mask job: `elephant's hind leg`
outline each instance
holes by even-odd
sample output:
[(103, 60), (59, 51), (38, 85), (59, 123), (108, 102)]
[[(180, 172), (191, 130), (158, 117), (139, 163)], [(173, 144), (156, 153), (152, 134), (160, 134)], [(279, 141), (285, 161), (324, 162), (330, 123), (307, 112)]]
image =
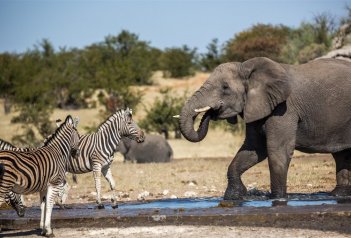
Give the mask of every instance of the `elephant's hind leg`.
[(351, 149), (350, 149), (335, 153), (333, 155), (336, 165), (336, 180), (337, 184), (333, 191), (332, 192), (333, 195), (342, 196), (351, 195)]

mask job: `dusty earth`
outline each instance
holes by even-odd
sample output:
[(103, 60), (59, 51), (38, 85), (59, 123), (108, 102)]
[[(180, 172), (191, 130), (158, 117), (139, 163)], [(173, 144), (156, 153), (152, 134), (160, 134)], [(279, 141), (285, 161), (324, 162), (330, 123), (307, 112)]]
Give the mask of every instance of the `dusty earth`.
[[(117, 182), (117, 190), (120, 201), (149, 200), (166, 198), (203, 197), (222, 196), (226, 186), (226, 169), (231, 161), (231, 157), (213, 158), (179, 158), (165, 164), (140, 164), (124, 163), (118, 155), (112, 166), (114, 176)], [(288, 229), (271, 227), (213, 226), (168, 226), (105, 228), (95, 228), (83, 227), (54, 229), (55, 237), (190, 237), (312, 237), (351, 237), (351, 235), (339, 232), (331, 231), (300, 229)], [(335, 167), (333, 159), (328, 155), (297, 155), (291, 162), (288, 179), (288, 192), (293, 193), (297, 192), (308, 193), (323, 191), (330, 191), (335, 185)], [(72, 188), (69, 192), (67, 203), (90, 203), (96, 200), (92, 173), (78, 176), (78, 185), (69, 180)], [(269, 191), (269, 180), (268, 163), (265, 161), (252, 168), (244, 174), (243, 181), (248, 188), (255, 188), (265, 191)], [(8, 230), (0, 233), (0, 237), (36, 237), (40, 234), (38, 230)], [(110, 203), (110, 193), (107, 182), (103, 181), (103, 192), (104, 203)], [(38, 195), (30, 195), (25, 197), (28, 206), (38, 205)]]
[[(66, 229), (54, 229), (55, 237), (86, 238), (107, 237), (116, 238), (125, 237), (132, 238), (151, 238), (158, 237), (181, 238), (206, 237), (223, 237), (248, 238), (252, 237), (269, 238), (283, 237), (296, 238), (302, 237), (307, 238), (312, 238), (316, 237), (323, 238), (328, 238), (332, 237), (334, 238), (351, 237), (351, 235), (335, 232), (315, 230), (295, 229), (274, 228), (264, 227), (237, 227), (227, 226), (223, 227), (213, 226), (156, 226), (152, 227), (139, 227), (117, 228), (94, 228), (96, 229), (88, 228)], [(0, 234), (4, 237), (38, 237), (40, 233), (38, 230), (24, 230), (22, 231), (6, 231)]]

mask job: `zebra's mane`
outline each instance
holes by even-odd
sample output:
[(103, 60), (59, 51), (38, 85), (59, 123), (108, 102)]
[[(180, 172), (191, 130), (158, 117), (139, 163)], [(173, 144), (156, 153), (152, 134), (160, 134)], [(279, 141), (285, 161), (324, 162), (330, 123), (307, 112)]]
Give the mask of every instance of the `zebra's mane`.
[(0, 140), (0, 145), (7, 146), (15, 148), (16, 147), (9, 142), (5, 140), (1, 139)]
[(73, 122), (73, 120), (72, 116), (68, 115), (65, 120), (64, 123), (61, 124), (55, 131), (52, 135), (48, 137), (46, 141), (44, 141), (44, 145), (42, 146), (46, 146), (48, 145), (54, 140), (55, 140), (60, 133), (60, 132), (64, 126), (66, 126), (67, 123), (70, 118)]
[(103, 122), (98, 126), (97, 131), (102, 131), (104, 127), (105, 126), (109, 124), (110, 124), (124, 113), (124, 109), (120, 109), (111, 115)]

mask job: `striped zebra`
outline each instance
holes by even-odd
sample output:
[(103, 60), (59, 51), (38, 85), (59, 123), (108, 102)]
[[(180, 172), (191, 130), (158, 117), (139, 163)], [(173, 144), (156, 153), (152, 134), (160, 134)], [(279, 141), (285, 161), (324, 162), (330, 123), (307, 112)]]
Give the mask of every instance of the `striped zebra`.
[(52, 136), (45, 141), (44, 146), (39, 148), (28, 151), (20, 151), (10, 150), (0, 151), (0, 205), (5, 202), (6, 197), (11, 193), (20, 194), (28, 194), (40, 192), (41, 212), (40, 228), (42, 229), (42, 235), (50, 236), (53, 235), (51, 227), (51, 217), (55, 196), (61, 192), (64, 186), (66, 178), (66, 170), (69, 158), (76, 159), (79, 155), (79, 151), (78, 147), (79, 141), (79, 135), (76, 129), (76, 123), (70, 115), (65, 120)]
[(73, 159), (70, 160), (68, 166), (68, 172), (76, 174), (80, 174), (93, 171), (97, 196), (96, 201), (99, 208), (104, 208), (104, 206), (101, 202), (101, 173), (109, 183), (111, 190), (113, 194), (111, 199), (113, 203), (113, 207), (117, 207), (116, 202), (117, 202), (115, 192), (115, 184), (110, 167), (113, 160), (113, 155), (122, 137), (128, 137), (139, 142), (144, 142), (144, 133), (139, 128), (132, 118), (132, 111), (128, 108), (125, 110), (119, 110), (113, 114), (100, 125), (95, 133), (88, 134), (80, 136), (79, 150), (80, 148), (80, 155), (77, 160)]
[[(11, 192), (5, 198), (5, 200), (6, 204), (10, 205), (12, 208), (16, 210), (17, 214), (19, 217), (23, 217), (25, 214), (25, 209), (24, 200), (22, 195)], [(36, 150), (38, 148), (24, 147), (26, 148), (21, 147), (17, 147), (11, 144), (10, 142), (0, 139), (0, 151), (5, 150), (12, 150), (25, 152), (26, 151)], [(65, 207), (63, 204), (66, 200), (69, 187), (68, 183), (65, 183), (65, 185), (63, 189), (59, 194), (57, 203), (60, 207), (60, 208), (64, 209)], [(59, 118), (58, 120), (57, 118), (56, 123), (57, 129), (60, 125), (60, 122), (62, 122)], [(72, 178), (75, 183), (77, 183), (77, 179), (75, 174), (72, 174)], [(78, 118), (74, 118), (76, 125), (78, 124), (79, 120)], [(43, 144), (44, 146), (45, 142), (53, 135), (51, 135), (46, 138), (45, 139)]]
[[(15, 211), (16, 209), (17, 214), (19, 217), (23, 217), (25, 213), (25, 208), (22, 195), (14, 193), (11, 191), (6, 195), (5, 200), (6, 204), (10, 205)], [(0, 151), (5, 150), (27, 151), (31, 150), (28, 148), (18, 148), (14, 146), (10, 143), (4, 140), (0, 139)]]

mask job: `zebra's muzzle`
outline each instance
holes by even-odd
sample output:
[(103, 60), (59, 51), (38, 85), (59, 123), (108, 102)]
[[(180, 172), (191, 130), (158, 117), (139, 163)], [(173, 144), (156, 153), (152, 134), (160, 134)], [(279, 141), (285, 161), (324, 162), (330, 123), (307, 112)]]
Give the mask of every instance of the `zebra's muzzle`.
[(144, 132), (143, 131), (139, 131), (139, 132), (137, 136), (137, 140), (135, 140), (139, 143), (144, 142), (145, 136), (144, 137)]

